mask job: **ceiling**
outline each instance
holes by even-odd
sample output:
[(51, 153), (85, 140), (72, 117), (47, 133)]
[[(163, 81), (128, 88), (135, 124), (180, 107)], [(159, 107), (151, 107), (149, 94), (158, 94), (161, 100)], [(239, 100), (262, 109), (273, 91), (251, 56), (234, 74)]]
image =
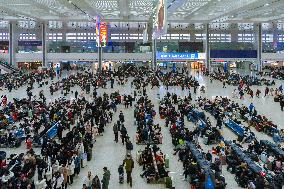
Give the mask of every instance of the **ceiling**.
[[(154, 0), (71, 0), (0, 0), (0, 19), (5, 20), (21, 20), (25, 19), (40, 20), (53, 20), (79, 21), (95, 20), (96, 15), (101, 15), (105, 20), (114, 22), (125, 21), (148, 21), (152, 13)], [(266, 22), (282, 20), (284, 19), (284, 0), (168, 0), (168, 20), (171, 22), (193, 23), (214, 22)]]

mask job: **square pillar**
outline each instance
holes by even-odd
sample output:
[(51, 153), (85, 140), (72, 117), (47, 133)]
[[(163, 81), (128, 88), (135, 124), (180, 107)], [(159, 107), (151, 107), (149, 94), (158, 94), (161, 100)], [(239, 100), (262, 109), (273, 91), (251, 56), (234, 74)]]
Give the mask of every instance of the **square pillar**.
[(47, 52), (46, 37), (46, 23), (44, 22), (43, 21), (41, 29), (42, 35), (41, 34), (42, 38), (42, 66), (45, 67), (47, 66)]
[(206, 33), (205, 45), (206, 61), (206, 68), (207, 68), (209, 72), (211, 72), (211, 68), (210, 57), (210, 38), (209, 27), (209, 23), (206, 23), (205, 26), (205, 35)]
[(257, 39), (256, 37), (257, 41), (257, 57), (258, 71), (262, 71), (263, 66), (262, 59), (262, 25), (263, 24), (259, 23), (255, 26), (257, 26)]
[(16, 61), (15, 57), (16, 51), (17, 42), (17, 38), (15, 34), (16, 28), (16, 23), (11, 21), (10, 20), (9, 27), (9, 64), (12, 65), (16, 66)]

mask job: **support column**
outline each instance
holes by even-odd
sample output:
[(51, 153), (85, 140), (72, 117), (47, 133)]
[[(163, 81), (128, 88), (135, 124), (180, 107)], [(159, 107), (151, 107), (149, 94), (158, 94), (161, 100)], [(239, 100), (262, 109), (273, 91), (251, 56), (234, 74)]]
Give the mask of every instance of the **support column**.
[(154, 39), (152, 41), (152, 59), (151, 66), (152, 70), (156, 71), (157, 69), (157, 41), (158, 40)]
[(16, 24), (14, 22), (10, 21), (9, 26), (9, 64), (12, 65), (16, 65), (15, 59), (17, 40), (15, 34), (16, 28), (15, 30)]
[(97, 73), (101, 73), (102, 69), (102, 48), (99, 44), (98, 51), (98, 69)]
[(206, 61), (206, 67), (210, 73), (211, 71), (210, 56), (210, 38), (209, 27), (209, 23), (206, 23), (205, 28), (206, 39), (205, 44)]
[(262, 61), (262, 24), (260, 23), (258, 24), (257, 25), (257, 57), (258, 71), (262, 71), (263, 66)]
[(275, 22), (272, 23), (273, 38), (273, 45), (275, 46), (276, 45), (277, 47), (278, 38), (278, 34), (277, 23)]
[(43, 22), (42, 25), (42, 29), (41, 27), (42, 31), (42, 66), (45, 67), (47, 66), (47, 53), (46, 38), (46, 23)]
[(238, 42), (238, 32), (239, 34), (238, 28), (238, 24), (233, 23), (232, 25), (231, 23), (231, 42)]

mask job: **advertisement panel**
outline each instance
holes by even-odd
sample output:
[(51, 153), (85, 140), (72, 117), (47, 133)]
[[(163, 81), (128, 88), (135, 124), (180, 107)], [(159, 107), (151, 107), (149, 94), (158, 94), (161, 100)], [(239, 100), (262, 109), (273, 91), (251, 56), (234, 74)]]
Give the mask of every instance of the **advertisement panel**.
[(108, 34), (108, 30), (107, 23), (105, 22), (101, 22), (100, 25), (100, 31), (99, 40), (101, 47), (105, 47), (107, 46)]
[(100, 16), (97, 16), (96, 19), (96, 46), (99, 47), (100, 45)]
[(99, 16), (97, 16), (96, 21), (96, 46), (99, 47), (99, 46), (102, 47), (106, 47), (108, 42), (108, 26), (106, 22), (101, 22), (101, 17)]
[(158, 0), (156, 4), (154, 4), (154, 8), (153, 23), (153, 39), (156, 39), (166, 34), (167, 32), (167, 0)]

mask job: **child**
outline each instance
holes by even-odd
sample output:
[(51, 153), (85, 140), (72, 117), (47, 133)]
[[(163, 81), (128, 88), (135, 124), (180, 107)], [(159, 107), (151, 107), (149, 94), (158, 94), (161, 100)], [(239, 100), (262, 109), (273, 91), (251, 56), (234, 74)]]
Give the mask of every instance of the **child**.
[(119, 177), (119, 183), (121, 183), (121, 185), (124, 181), (124, 169), (123, 165), (120, 165), (118, 169)]

